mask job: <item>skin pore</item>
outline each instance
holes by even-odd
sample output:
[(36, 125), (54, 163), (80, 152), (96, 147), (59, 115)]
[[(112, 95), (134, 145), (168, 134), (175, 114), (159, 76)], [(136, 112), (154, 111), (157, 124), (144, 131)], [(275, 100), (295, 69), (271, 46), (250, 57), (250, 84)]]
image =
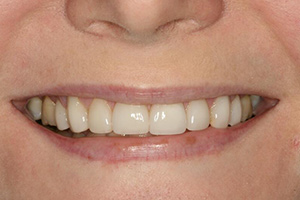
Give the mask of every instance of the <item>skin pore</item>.
[[(298, 122), (300, 102), (300, 2), (296, 0), (213, 0), (151, 0), (147, 1), (119, 0), (1, 0), (0, 5), (0, 122), (1, 129), (0, 140), (0, 199), (163, 199), (300, 199), (300, 126)], [(42, 95), (92, 97), (106, 98), (96, 89), (103, 86), (128, 90), (137, 91), (148, 101), (152, 95), (151, 91), (165, 92), (187, 88), (201, 88), (202, 92), (195, 99), (238, 94), (254, 94), (279, 100), (278, 104), (262, 116), (253, 119), (242, 136), (217, 153), (200, 155), (172, 160), (131, 161), (110, 163), (99, 160), (89, 160), (69, 153), (58, 147), (13, 106), (12, 101)], [(129, 92), (127, 98), (116, 96), (108, 100), (138, 103), (142, 100), (132, 97)], [(174, 95), (161, 101), (168, 103), (181, 102), (184, 95)]]

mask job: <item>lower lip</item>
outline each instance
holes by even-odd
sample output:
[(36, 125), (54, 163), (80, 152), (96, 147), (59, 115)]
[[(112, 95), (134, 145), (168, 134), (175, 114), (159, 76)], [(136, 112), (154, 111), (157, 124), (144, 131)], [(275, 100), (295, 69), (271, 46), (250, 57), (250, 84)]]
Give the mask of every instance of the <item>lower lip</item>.
[(140, 138), (112, 137), (96, 137), (74, 138), (70, 138), (59, 135), (39, 125), (38, 125), (55, 144), (60, 148), (73, 155), (78, 156), (93, 161), (100, 161), (109, 163), (113, 163), (133, 161), (145, 161), (168, 160), (176, 160), (210, 154), (216, 154), (224, 150), (226, 146), (233, 142), (246, 133), (255, 120), (252, 119), (247, 122), (227, 129), (217, 129), (209, 127), (206, 130), (194, 132), (187, 132), (181, 135), (163, 136), (159, 136)]

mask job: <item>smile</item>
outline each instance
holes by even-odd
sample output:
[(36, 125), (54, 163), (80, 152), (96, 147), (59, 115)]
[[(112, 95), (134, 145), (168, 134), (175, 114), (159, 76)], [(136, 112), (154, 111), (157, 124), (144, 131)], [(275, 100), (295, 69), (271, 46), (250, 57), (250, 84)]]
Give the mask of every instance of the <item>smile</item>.
[(92, 160), (100, 160), (110, 162), (137, 160), (178, 159), (183, 157), (216, 152), (220, 151), (229, 143), (240, 137), (261, 115), (276, 105), (278, 101), (255, 95), (230, 95), (213, 98), (191, 100), (187, 102), (164, 104), (131, 104), (109, 101), (98, 98), (83, 98), (72, 96), (39, 96), (30, 98), (25, 101), (19, 102), (17, 107), (31, 119), (30, 125), (45, 133), (54, 143), (68, 152)]

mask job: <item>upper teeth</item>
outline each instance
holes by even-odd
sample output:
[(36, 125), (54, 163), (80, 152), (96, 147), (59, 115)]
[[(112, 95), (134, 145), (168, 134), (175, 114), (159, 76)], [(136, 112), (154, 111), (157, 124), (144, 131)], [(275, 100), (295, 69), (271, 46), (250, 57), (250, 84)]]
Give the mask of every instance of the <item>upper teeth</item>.
[(217, 128), (225, 128), (228, 126), (230, 115), (230, 100), (228, 96), (224, 96), (222, 97), (218, 97), (214, 102), (211, 108), (211, 126)]
[(99, 99), (94, 99), (92, 103), (89, 108), (89, 113), (88, 117), (89, 121), (89, 128), (91, 132), (95, 133), (99, 133), (103, 134), (104, 133), (108, 133), (112, 132), (112, 113), (110, 108), (106, 101)]
[(124, 135), (131, 134), (144, 134), (148, 133), (149, 129), (149, 116), (147, 107), (144, 105), (129, 105), (118, 103), (114, 107), (112, 119), (113, 125), (113, 130), (115, 133)]
[(242, 107), (240, 99), (241, 98), (237, 95), (231, 103), (231, 111), (229, 124), (232, 126), (233, 126), (241, 122), (242, 116)]
[(184, 107), (182, 103), (178, 104), (164, 105), (154, 105), (151, 107), (150, 114), (150, 133), (156, 135), (163, 135), (180, 134), (185, 132), (187, 125), (186, 121), (187, 121), (185, 112)]
[(55, 108), (56, 106), (54, 102), (48, 97), (46, 97), (42, 105), (42, 117), (41, 115), (43, 125), (49, 125), (47, 124), (54, 126), (56, 125), (55, 114)]
[(113, 132), (120, 135), (137, 135), (150, 133), (154, 135), (168, 135), (185, 133), (186, 129), (193, 131), (206, 129), (210, 125), (215, 128), (225, 128), (229, 125), (233, 126), (249, 119), (252, 115), (252, 107), (253, 103), (248, 95), (241, 97), (236, 95), (231, 102), (229, 95), (216, 98), (210, 107), (205, 99), (190, 101), (187, 105), (182, 103), (174, 104), (156, 104), (151, 106), (141, 105), (132, 105), (120, 103), (116, 103), (113, 108), (109, 105), (107, 101), (100, 99), (94, 99), (87, 109), (78, 97), (68, 97), (66, 109), (59, 100), (53, 102), (49, 97), (45, 97), (43, 101), (37, 97), (30, 99), (27, 105), (27, 108), (34, 120), (42, 120), (43, 125), (57, 126), (58, 130), (65, 130), (69, 128), (75, 133), (80, 133), (89, 130), (93, 133), (98, 134), (107, 134)]

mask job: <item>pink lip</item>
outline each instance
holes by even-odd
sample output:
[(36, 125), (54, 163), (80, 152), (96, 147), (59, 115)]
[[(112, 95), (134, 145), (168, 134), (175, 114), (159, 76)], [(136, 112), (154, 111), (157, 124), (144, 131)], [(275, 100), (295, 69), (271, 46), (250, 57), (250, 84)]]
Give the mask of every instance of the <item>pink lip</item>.
[[(39, 127), (54, 144), (72, 155), (79, 156), (86, 159), (94, 161), (100, 161), (112, 163), (131, 161), (142, 161), (165, 160), (178, 160), (184, 158), (203, 155), (204, 154), (214, 154), (223, 150), (229, 144), (233, 142), (246, 133), (251, 123), (253, 125), (256, 120), (251, 119), (247, 122), (228, 129), (219, 129), (209, 128), (205, 130), (197, 132), (188, 132), (181, 135), (165, 136), (161, 136), (141, 138), (103, 137), (80, 138), (78, 139), (65, 137), (54, 133), (51, 131), (35, 123), (34, 125)], [(256, 117), (260, 118), (261, 116)]]

